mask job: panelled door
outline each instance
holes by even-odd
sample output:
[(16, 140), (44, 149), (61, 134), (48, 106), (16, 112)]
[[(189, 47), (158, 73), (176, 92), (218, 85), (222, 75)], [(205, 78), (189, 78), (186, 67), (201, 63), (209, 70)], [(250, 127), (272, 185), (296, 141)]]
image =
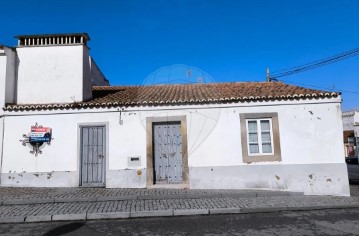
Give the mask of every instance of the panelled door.
[(154, 161), (155, 171), (154, 175), (156, 184), (167, 183), (182, 183), (182, 147), (181, 126), (180, 122), (163, 122), (159, 123), (153, 123), (153, 139)]
[(106, 148), (105, 131), (106, 131), (105, 126), (82, 126), (81, 129), (81, 185), (85, 187), (105, 187), (105, 152)]

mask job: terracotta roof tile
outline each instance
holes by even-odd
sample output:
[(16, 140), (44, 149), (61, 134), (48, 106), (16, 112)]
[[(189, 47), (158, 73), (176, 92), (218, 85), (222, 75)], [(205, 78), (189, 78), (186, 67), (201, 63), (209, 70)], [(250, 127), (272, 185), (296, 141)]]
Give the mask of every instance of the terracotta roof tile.
[(94, 107), (132, 106), (149, 105), (157, 106), (162, 105), (198, 104), (205, 103), (218, 103), (247, 101), (266, 100), (282, 100), (293, 99), (316, 98), (322, 98), (337, 97), (340, 93), (316, 90), (285, 84), (281, 82), (234, 82), (232, 83), (189, 84), (141, 86), (97, 86), (93, 87), (93, 99), (88, 101), (68, 104), (26, 105), (7, 105), (4, 109), (11, 110), (23, 110), (40, 109)]
[(240, 83), (223, 83), (201, 84), (188, 84), (166, 85), (142, 86), (101, 86), (93, 87), (94, 99), (86, 103), (92, 103), (101, 102), (99, 103), (117, 102), (120, 104), (171, 103), (195, 103), (202, 102), (225, 101), (256, 100), (281, 99), (299, 97), (330, 97), (337, 96), (340, 94), (325, 91), (309, 89), (301, 87), (286, 84), (279, 82), (244, 82)]

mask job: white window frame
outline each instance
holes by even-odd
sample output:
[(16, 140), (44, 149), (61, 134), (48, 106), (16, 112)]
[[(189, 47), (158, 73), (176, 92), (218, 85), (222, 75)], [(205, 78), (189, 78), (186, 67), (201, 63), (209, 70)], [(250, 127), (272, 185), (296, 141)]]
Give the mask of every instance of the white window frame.
[[(246, 119), (246, 126), (247, 144), (248, 156), (257, 156), (270, 155), (274, 155), (274, 146), (273, 141), (274, 143), (273, 136), (272, 119), (270, 118), (261, 118), (257, 119)], [(264, 153), (262, 147), (263, 144), (262, 139), (261, 121), (269, 121), (270, 128), (269, 133), (270, 131), (271, 144), (271, 148), (272, 152), (270, 153)], [(250, 153), (250, 144), (253, 144), (249, 140), (249, 122), (251, 121), (256, 121), (257, 125), (257, 137), (258, 139), (256, 143), (257, 145), (258, 143), (259, 151), (258, 153)]]

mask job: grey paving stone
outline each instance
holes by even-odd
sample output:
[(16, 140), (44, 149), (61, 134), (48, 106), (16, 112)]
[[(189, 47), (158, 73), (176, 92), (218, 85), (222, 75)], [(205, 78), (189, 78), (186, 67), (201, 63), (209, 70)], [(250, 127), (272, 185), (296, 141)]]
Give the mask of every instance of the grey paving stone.
[(105, 213), (88, 213), (87, 215), (87, 219), (117, 219), (130, 218), (130, 212), (107, 212)]
[(222, 192), (221, 197), (257, 197), (257, 192), (254, 191), (252, 192), (235, 193), (223, 193)]
[[(216, 214), (227, 214), (257, 212), (264, 212), (288, 210), (311, 210), (329, 208), (359, 207), (359, 197), (307, 196), (284, 191), (280, 192), (249, 190), (207, 190), (161, 189), (114, 189), (92, 188), (14, 188), (0, 187), (0, 200), (12, 203), (0, 206), (0, 220), (24, 222), (24, 218), (28, 215), (27, 221), (32, 220), (45, 221), (50, 219), (45, 215), (53, 215), (52, 220), (73, 220), (100, 219), (138, 217), (147, 217), (181, 215)], [(59, 201), (56, 203), (50, 203), (55, 200)]]
[(175, 210), (173, 211), (174, 215), (174, 216), (178, 216), (193, 215), (204, 215), (209, 214), (209, 210), (207, 209), (185, 209), (183, 210)]
[(28, 216), (25, 218), (25, 222), (44, 222), (51, 221), (52, 219), (52, 215), (39, 215), (31, 216), (32, 215)]
[(32, 188), (10, 187), (0, 187), (0, 201), (10, 204), (32, 204), (45, 203), (53, 201), (58, 202), (98, 201), (140, 199), (179, 199), (190, 198), (194, 199), (205, 198), (230, 197), (242, 197), (265, 196), (282, 196), (284, 191), (254, 190), (228, 190), (186, 189), (109, 189), (87, 188)]
[(85, 213), (77, 214), (73, 214), (69, 213), (71, 214), (61, 214), (53, 215), (52, 217), (52, 221), (60, 221), (77, 220), (86, 220), (86, 215)]
[(7, 200), (3, 200), (3, 205), (15, 205), (26, 204), (26, 200), (28, 199), (9, 199)]
[(218, 208), (214, 209), (211, 209), (209, 210), (209, 214), (236, 214), (241, 213), (241, 209), (239, 208)]
[(138, 199), (138, 196), (128, 195), (126, 196), (107, 196), (97, 197), (96, 200), (99, 201), (111, 201), (118, 200), (116, 201), (123, 200), (134, 200)]
[(49, 203), (53, 203), (54, 201), (54, 199), (46, 198), (48, 199), (24, 199), (8, 200), (3, 202), (4, 204), (2, 205), (21, 205), (36, 204)]
[(147, 217), (152, 217), (169, 216), (173, 216), (173, 210), (156, 210), (152, 211), (139, 211), (131, 212), (130, 214), (130, 218)]
[(98, 199), (93, 197), (87, 198), (83, 197), (79, 197), (77, 198), (55, 198), (54, 201), (55, 203), (72, 202), (96, 202), (97, 200)]

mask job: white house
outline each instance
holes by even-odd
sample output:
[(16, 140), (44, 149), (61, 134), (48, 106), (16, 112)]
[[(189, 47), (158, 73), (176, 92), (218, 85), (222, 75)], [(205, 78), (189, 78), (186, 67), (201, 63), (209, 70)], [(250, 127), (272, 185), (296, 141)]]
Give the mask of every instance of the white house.
[(346, 165), (343, 156), (343, 130), (340, 94), (298, 87), (277, 82), (172, 84), (145, 86), (109, 86), (107, 81), (88, 54), (87, 43), (89, 39), (88, 34), (62, 34), (58, 35), (40, 35), (18, 36), (19, 42), (15, 48), (2, 47), (0, 53), (1, 113), (1, 186), (68, 187), (82, 186), (116, 188), (185, 187), (196, 189), (265, 189), (297, 191), (307, 194), (349, 196), (349, 188)]
[(358, 111), (354, 109), (355, 110), (343, 112), (342, 118), (343, 118), (344, 139), (345, 151), (345, 156), (348, 157), (354, 157), (358, 158), (359, 152), (358, 153), (357, 148), (359, 141), (359, 137), (358, 139), (359, 133), (359, 113)]

